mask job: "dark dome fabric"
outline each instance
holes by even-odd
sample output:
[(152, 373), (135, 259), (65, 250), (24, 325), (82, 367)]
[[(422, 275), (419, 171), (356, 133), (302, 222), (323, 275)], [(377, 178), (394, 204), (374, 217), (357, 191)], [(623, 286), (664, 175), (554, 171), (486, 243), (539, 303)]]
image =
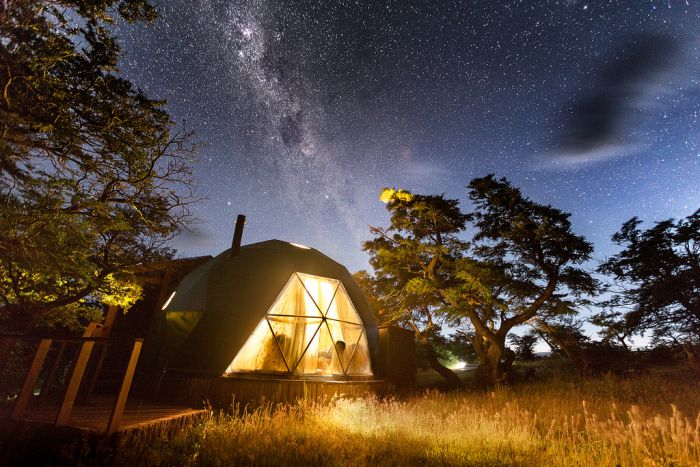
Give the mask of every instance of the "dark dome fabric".
[(202, 375), (221, 376), (268, 310), (291, 277), (296, 272), (335, 279), (341, 281), (364, 325), (372, 360), (376, 362), (377, 342), (377, 327), (368, 301), (345, 267), (315, 249), (299, 247), (279, 239), (242, 246), (239, 256), (229, 257), (228, 249), (185, 276), (176, 289), (175, 295), (165, 309), (168, 331), (165, 336), (171, 349), (168, 368), (176, 371)]

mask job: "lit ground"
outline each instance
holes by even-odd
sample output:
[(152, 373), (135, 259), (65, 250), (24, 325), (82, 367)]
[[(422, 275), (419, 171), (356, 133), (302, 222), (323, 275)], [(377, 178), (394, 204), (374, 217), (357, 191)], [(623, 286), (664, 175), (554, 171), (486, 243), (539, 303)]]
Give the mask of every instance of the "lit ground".
[(578, 465), (586, 466), (612, 465), (700, 465), (700, 393), (697, 381), (685, 373), (656, 373), (632, 379), (605, 377), (587, 381), (556, 379), (490, 391), (445, 393), (429, 392), (401, 399), (378, 400), (373, 398), (354, 400), (337, 400), (323, 407), (301, 404), (288, 408), (262, 408), (242, 416), (212, 415), (201, 424), (168, 442), (151, 444), (137, 451), (120, 453), (126, 463), (132, 454), (135, 461), (146, 463), (224, 465), (242, 464), (287, 465)]

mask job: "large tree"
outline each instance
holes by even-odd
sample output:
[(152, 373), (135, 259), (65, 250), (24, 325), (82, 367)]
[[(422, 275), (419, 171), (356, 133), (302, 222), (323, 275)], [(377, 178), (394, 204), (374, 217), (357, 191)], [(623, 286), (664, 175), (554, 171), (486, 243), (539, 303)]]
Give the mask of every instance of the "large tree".
[[(473, 344), (480, 361), (479, 374), (494, 384), (502, 383), (511, 376), (514, 353), (507, 348), (506, 340), (511, 330), (538, 317), (543, 320), (576, 313), (579, 298), (596, 290), (597, 282), (579, 265), (590, 258), (592, 247), (584, 238), (573, 233), (568, 214), (548, 205), (539, 204), (525, 197), (506, 180), (489, 176), (475, 179), (469, 185), (469, 196), (475, 209), (466, 215), (459, 209), (457, 201), (434, 196), (404, 195), (397, 191), (386, 206), (392, 214), (390, 230), (372, 229), (376, 238), (364, 245), (371, 254), (371, 262), (380, 280), (387, 280), (407, 305), (404, 310), (412, 310), (419, 304), (428, 318), (431, 312), (471, 327), (474, 332)], [(469, 219), (474, 225), (471, 244), (459, 238)]]
[(618, 307), (618, 314), (611, 316), (611, 322), (607, 324), (614, 329), (624, 329), (628, 334), (631, 327), (638, 333), (649, 331), (656, 342), (661, 344), (674, 343), (684, 347), (692, 363), (700, 370), (700, 365), (697, 361), (697, 347), (700, 343), (700, 209), (687, 217), (677, 221), (670, 219), (659, 222), (645, 230), (640, 229), (641, 221), (635, 217), (624, 223), (620, 231), (613, 235), (612, 240), (623, 248), (600, 265), (599, 271), (613, 276), (618, 288), (612, 302)]
[(190, 161), (194, 148), (189, 134), (172, 131), (173, 124), (160, 101), (151, 100), (119, 74), (120, 49), (111, 27), (117, 21), (152, 21), (157, 13), (145, 0), (40, 1), (16, 0), (0, 4), (0, 231), (0, 326), (23, 330), (75, 321), (75, 317), (90, 309), (89, 302), (125, 292), (124, 269), (170, 253), (164, 244), (190, 216), (186, 206), (191, 197)]
[(475, 207), (471, 215), (476, 230), (474, 234), (473, 258), (467, 258), (460, 274), (461, 283), (445, 294), (450, 304), (467, 318), (476, 331), (475, 348), (480, 357), (480, 371), (493, 383), (503, 382), (509, 378), (514, 355), (506, 348), (506, 339), (512, 329), (538, 318), (543, 319), (572, 314), (577, 311), (577, 299), (596, 290), (597, 283), (580, 265), (589, 259), (593, 249), (591, 244), (573, 232), (569, 214), (551, 206), (538, 203), (526, 197), (505, 179), (497, 179), (490, 175), (472, 180), (469, 185), (469, 197)]
[(388, 189), (380, 195), (391, 215), (389, 228), (370, 227), (374, 238), (364, 243), (363, 248), (370, 253), (370, 261), (375, 273), (373, 278), (363, 274), (366, 289), (371, 288), (376, 302), (380, 302), (381, 318), (387, 322), (396, 322), (412, 329), (432, 368), (447, 380), (449, 386), (460, 386), (461, 382), (457, 375), (439, 361), (435, 346), (436, 341), (441, 331), (443, 318), (447, 316), (444, 310), (444, 301), (440, 293), (440, 287), (448, 287), (453, 277), (453, 263), (462, 256), (469, 245), (458, 238), (457, 234), (463, 230), (468, 217), (460, 211), (457, 201), (438, 196), (426, 196)]

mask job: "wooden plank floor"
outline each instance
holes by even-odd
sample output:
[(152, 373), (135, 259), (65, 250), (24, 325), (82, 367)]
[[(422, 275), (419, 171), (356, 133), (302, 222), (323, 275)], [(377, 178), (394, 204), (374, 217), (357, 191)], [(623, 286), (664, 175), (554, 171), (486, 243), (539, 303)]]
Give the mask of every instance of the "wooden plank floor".
[[(119, 429), (121, 431), (145, 427), (150, 424), (172, 421), (176, 421), (181, 418), (204, 414), (206, 410), (183, 406), (176, 406), (144, 401), (129, 401), (123, 414)], [(106, 429), (112, 409), (113, 400), (99, 400), (87, 405), (76, 405), (73, 409), (68, 425), (74, 427), (87, 430), (101, 432)], [(31, 406), (21, 419), (29, 422), (53, 424), (58, 410), (56, 406)]]

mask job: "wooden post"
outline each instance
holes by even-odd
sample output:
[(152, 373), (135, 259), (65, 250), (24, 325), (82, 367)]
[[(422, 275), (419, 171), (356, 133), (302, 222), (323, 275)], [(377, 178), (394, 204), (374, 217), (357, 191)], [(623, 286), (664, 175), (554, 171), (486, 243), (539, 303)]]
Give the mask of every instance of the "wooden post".
[(82, 344), (63, 400), (55, 421), (55, 425), (64, 425), (68, 423), (76, 397), (79, 388), (95, 342), (93, 341), (85, 341)]
[(92, 370), (92, 374), (89, 382), (86, 389), (83, 390), (84, 394), (80, 401), (83, 403), (88, 403), (91, 396), (95, 387), (103, 364), (107, 349), (108, 344), (98, 344), (98, 352), (96, 362), (93, 366)]
[(90, 322), (86, 328), (83, 334), (83, 337), (99, 337), (99, 335), (98, 331), (101, 331), (102, 327), (102, 324), (94, 322)]
[[(87, 386), (83, 391), (83, 395), (81, 399), (81, 403), (88, 403), (93, 391), (103, 364), (106, 352), (107, 344), (102, 345), (98, 344), (98, 355), (95, 363), (89, 373), (92, 373), (90, 377), (90, 381)], [(104, 338), (109, 337), (117, 315), (119, 307), (110, 304), (107, 309), (107, 313), (103, 324), (99, 325), (95, 329), (93, 333), (95, 337), (100, 337)]]
[(114, 433), (118, 430), (125, 407), (128, 395), (140, 353), (143, 342), (143, 339), (136, 339), (134, 343), (129, 361), (120, 389), (116, 402), (110, 417), (106, 432), (108, 434)]
[(38, 347), (31, 365), (24, 382), (23, 386), (13, 409), (12, 418), (20, 418), (25, 412), (28, 406), (33, 393), (34, 387), (39, 375), (46, 357), (50, 348), (52, 343), (52, 339), (42, 339)]
[(118, 313), (119, 307), (113, 305), (109, 305), (107, 311), (103, 325), (101, 330), (100, 337), (109, 337)]
[(48, 372), (40, 393), (40, 401), (43, 402), (45, 401), (49, 393), (51, 383), (54, 378), (55, 374), (64, 352), (66, 344), (65, 342), (61, 342), (59, 349)]

